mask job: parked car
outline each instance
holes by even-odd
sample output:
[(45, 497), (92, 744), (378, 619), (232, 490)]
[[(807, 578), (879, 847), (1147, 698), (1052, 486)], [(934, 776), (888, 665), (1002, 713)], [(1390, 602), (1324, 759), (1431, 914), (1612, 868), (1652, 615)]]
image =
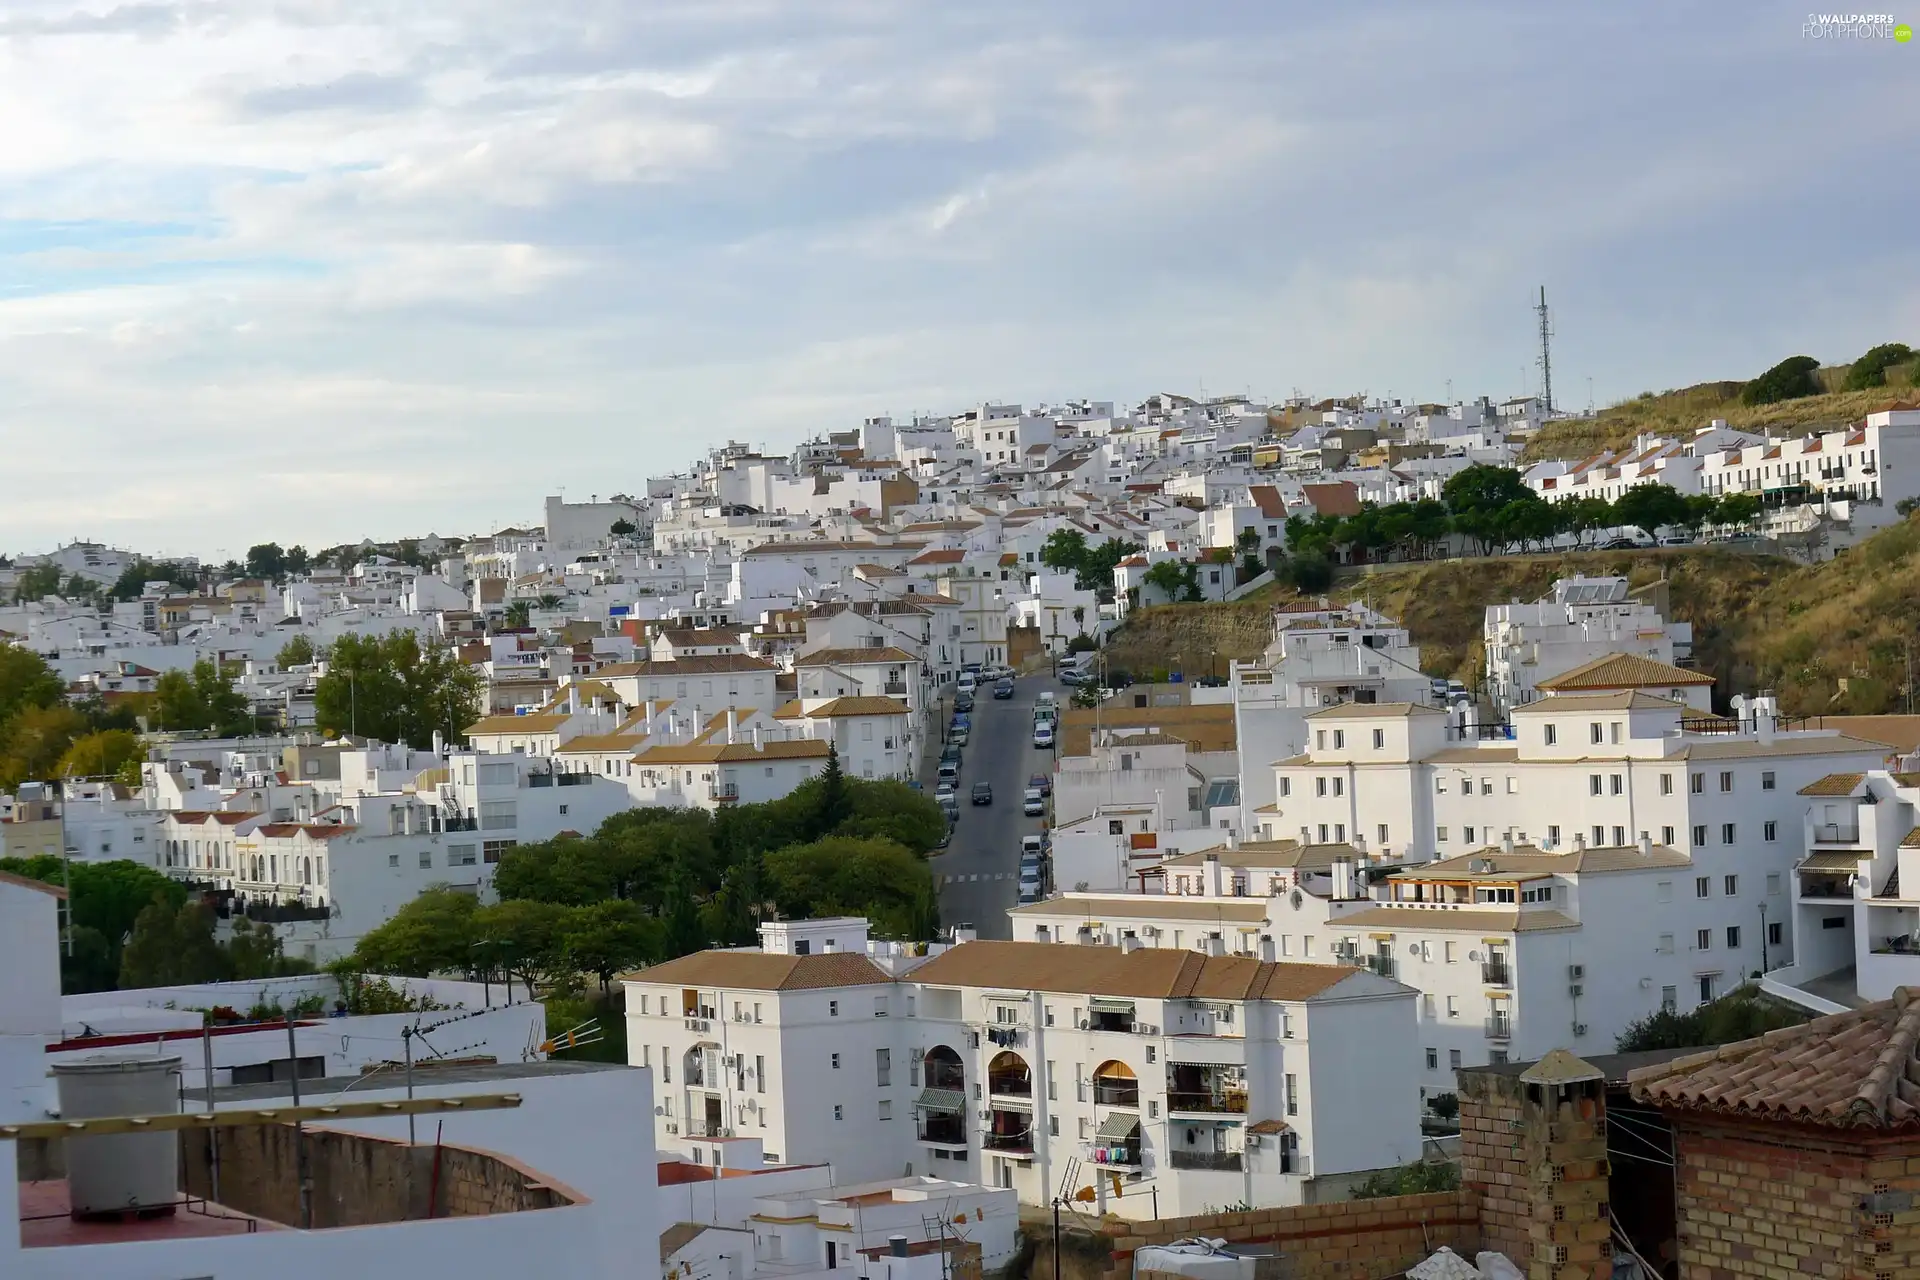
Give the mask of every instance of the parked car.
[(1073, 686), (1078, 686), (1084, 682), (1086, 678), (1081, 672), (1070, 670), (1064, 670), (1059, 673), (1059, 679), (1062, 684)]
[(985, 782), (980, 782), (973, 785), (971, 793), (971, 804), (976, 805), (992, 805), (993, 797), (991, 785)]
[(949, 847), (954, 832), (954, 823), (950, 820), (945, 826), (941, 836), (934, 846), (937, 850)]
[(1035, 724), (1032, 736), (1033, 747), (1041, 749), (1050, 749), (1054, 746), (1055, 736), (1052, 722), (1044, 722)]
[(974, 699), (971, 694), (963, 692), (956, 696), (954, 705), (956, 713), (971, 713), (974, 708)]
[(963, 671), (958, 678), (958, 691), (964, 693), (971, 693), (977, 686), (977, 679), (972, 672)]
[(1023, 794), (1023, 814), (1027, 816), (1038, 816), (1045, 814), (1046, 804), (1046, 797), (1036, 788), (1028, 787)]
[(996, 700), (1009, 700), (1013, 698), (1015, 691), (1015, 687), (1011, 679), (1002, 679), (994, 685), (993, 696)]
[(1041, 857), (1044, 849), (1044, 836), (1037, 834), (1030, 834), (1022, 837), (1022, 858), (1023, 864), (1029, 857), (1037, 861)]
[(950, 730), (949, 743), (964, 747), (969, 739), (969, 730), (967, 726), (961, 725)]
[(1045, 796), (1051, 796), (1051, 775), (1043, 772), (1037, 772), (1028, 778), (1027, 787), (1036, 788)]
[(958, 759), (950, 760), (943, 759), (940, 763), (937, 772), (937, 780), (939, 784), (939, 789), (948, 790), (957, 785), (960, 771), (960, 765)]

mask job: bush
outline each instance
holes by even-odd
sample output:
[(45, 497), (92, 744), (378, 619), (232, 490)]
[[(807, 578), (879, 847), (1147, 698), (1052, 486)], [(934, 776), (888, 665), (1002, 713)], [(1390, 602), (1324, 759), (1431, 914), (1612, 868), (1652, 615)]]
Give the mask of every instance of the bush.
[(1718, 1046), (1754, 1038), (1770, 1030), (1797, 1025), (1807, 1020), (1805, 1014), (1782, 1004), (1761, 998), (1756, 988), (1746, 986), (1686, 1014), (1662, 1010), (1627, 1024), (1615, 1043), (1619, 1052)]
[(1459, 1167), (1451, 1163), (1418, 1161), (1396, 1168), (1375, 1173), (1356, 1186), (1351, 1193), (1353, 1199), (1373, 1199), (1456, 1190), (1460, 1183)]
[(1843, 385), (1846, 391), (1861, 391), (1887, 385), (1887, 368), (1903, 363), (1912, 357), (1913, 351), (1904, 343), (1888, 343), (1871, 348), (1850, 366)]
[(1297, 592), (1311, 594), (1325, 591), (1333, 583), (1334, 571), (1332, 562), (1323, 556), (1296, 556), (1288, 562), (1285, 569), (1286, 576)]
[(1751, 406), (1771, 403), (1819, 394), (1820, 388), (1815, 376), (1820, 364), (1814, 357), (1804, 356), (1788, 357), (1746, 385), (1741, 394), (1742, 402)]
[(1099, 647), (1097, 641), (1093, 638), (1083, 633), (1073, 637), (1066, 643), (1066, 651), (1070, 654), (1095, 651)]

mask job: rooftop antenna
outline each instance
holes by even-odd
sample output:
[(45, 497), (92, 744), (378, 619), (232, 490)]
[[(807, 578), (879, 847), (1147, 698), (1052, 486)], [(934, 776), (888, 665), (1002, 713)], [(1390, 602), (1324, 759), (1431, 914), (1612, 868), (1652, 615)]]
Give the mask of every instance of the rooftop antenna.
[(1539, 302), (1535, 309), (1538, 317), (1540, 350), (1538, 360), (1542, 376), (1542, 397), (1544, 414), (1550, 416), (1553, 410), (1550, 353), (1550, 339), (1552, 335), (1551, 320), (1543, 284), (1539, 291)]

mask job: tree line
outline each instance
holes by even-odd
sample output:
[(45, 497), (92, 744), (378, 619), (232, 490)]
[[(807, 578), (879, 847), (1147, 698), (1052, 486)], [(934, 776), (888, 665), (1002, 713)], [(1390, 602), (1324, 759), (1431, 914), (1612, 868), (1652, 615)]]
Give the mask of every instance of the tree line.
[(751, 944), (763, 919), (865, 915), (880, 936), (930, 938), (939, 925), (933, 878), (924, 857), (945, 835), (945, 816), (922, 792), (896, 781), (847, 778), (833, 753), (824, 771), (781, 800), (735, 805), (718, 810), (646, 808), (614, 815), (590, 836), (568, 836), (507, 850), (496, 867), (491, 905), (448, 887), (430, 888), (361, 940), (339, 969), (344, 973), (495, 975), (534, 988), (569, 989), (589, 976), (605, 989), (619, 972), (706, 948)]

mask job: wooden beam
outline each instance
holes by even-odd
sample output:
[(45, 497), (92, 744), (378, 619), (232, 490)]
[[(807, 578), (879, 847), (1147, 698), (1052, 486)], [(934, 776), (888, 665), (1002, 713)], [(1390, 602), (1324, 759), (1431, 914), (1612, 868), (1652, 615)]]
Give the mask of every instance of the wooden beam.
[(370, 1101), (360, 1101), (261, 1108), (235, 1108), (205, 1112), (190, 1112), (49, 1121), (0, 1126), (0, 1140), (69, 1138), (100, 1135), (210, 1129), (236, 1126), (305, 1123), (415, 1114), (441, 1114), (518, 1108), (522, 1097), (512, 1093)]

